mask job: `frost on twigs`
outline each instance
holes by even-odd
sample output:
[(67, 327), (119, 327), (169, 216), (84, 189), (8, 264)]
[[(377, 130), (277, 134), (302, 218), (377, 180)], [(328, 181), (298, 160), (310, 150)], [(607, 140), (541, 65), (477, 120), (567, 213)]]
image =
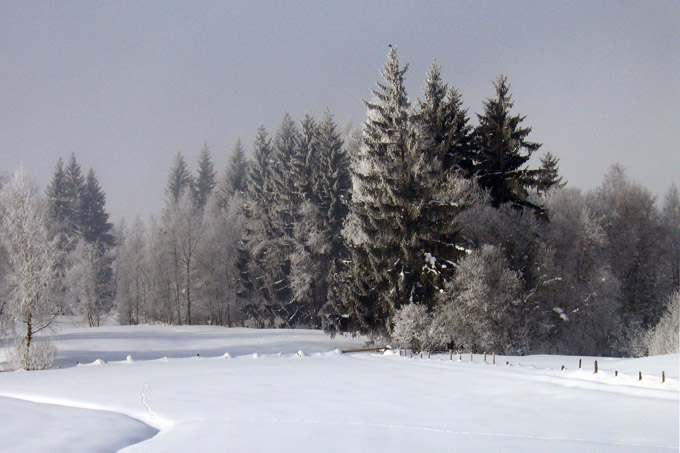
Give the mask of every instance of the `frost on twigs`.
[(25, 338), (21, 338), (8, 352), (8, 358), (10, 362), (16, 370), (41, 370), (49, 368), (53, 363), (56, 349), (53, 343), (45, 338), (40, 341), (32, 341), (30, 348), (27, 348)]

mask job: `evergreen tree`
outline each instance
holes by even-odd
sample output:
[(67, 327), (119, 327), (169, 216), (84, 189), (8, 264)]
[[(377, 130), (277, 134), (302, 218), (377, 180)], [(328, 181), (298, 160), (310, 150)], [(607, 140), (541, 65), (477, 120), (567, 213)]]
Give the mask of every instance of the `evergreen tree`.
[(47, 188), (46, 193), (48, 200), (50, 217), (57, 222), (57, 224), (63, 227), (70, 221), (73, 215), (71, 203), (68, 197), (66, 175), (63, 165), (63, 160), (59, 158), (50, 184)]
[(69, 206), (70, 217), (67, 221), (67, 234), (72, 237), (82, 234), (82, 225), (80, 220), (81, 204), (81, 196), (84, 190), (85, 182), (81, 172), (81, 168), (76, 159), (75, 154), (72, 154), (65, 170), (65, 198)]
[(211, 155), (206, 143), (200, 153), (198, 164), (198, 175), (196, 179), (194, 190), (198, 208), (203, 209), (210, 195), (215, 187), (215, 174), (214, 165), (211, 159)]
[(418, 203), (412, 197), (414, 193), (414, 170), (416, 142), (409, 119), (410, 106), (404, 84), (404, 74), (408, 68), (399, 66), (396, 49), (392, 48), (382, 74), (385, 80), (374, 92), (374, 101), (365, 102), (368, 112), (363, 132), (363, 142), (358, 156), (354, 156), (353, 167), (354, 187), (349, 221), (346, 232), (350, 245), (352, 257), (345, 282), (349, 285), (342, 297), (345, 301), (342, 317), (346, 320), (343, 329), (366, 332), (384, 329), (395, 310), (412, 300), (417, 292), (415, 284), (418, 275), (415, 269), (417, 238), (414, 206)]
[(245, 157), (245, 151), (239, 138), (238, 139), (229, 158), (227, 167), (223, 178), (220, 185), (220, 191), (221, 205), (224, 205), (224, 201), (230, 199), (236, 192), (244, 193), (247, 187), (247, 171), (248, 163)]
[(276, 201), (273, 206), (276, 225), (282, 238), (291, 238), (300, 206), (304, 198), (307, 181), (305, 176), (306, 160), (306, 151), (300, 146), (301, 136), (299, 129), (289, 114), (285, 114), (274, 140), (273, 170), (272, 174), (274, 186), (274, 196)]
[(426, 79), (426, 84), (424, 92), (425, 101), (419, 101), (419, 108), (415, 120), (418, 126), (421, 147), (427, 154), (426, 170), (428, 178), (444, 181), (452, 171), (461, 170), (470, 175), (473, 168), (472, 160), (473, 156), (473, 128), (469, 124), (467, 109), (463, 109), (461, 97), (455, 88), (451, 87), (444, 83), (441, 77), (441, 67), (435, 62), (429, 69)]
[(435, 63), (431, 66), (426, 79), (425, 100), (420, 102), (414, 119), (418, 135), (418, 163), (415, 174), (414, 196), (418, 201), (418, 215), (414, 216), (417, 223), (416, 229), (419, 235), (420, 263), (416, 268), (421, 270), (418, 281), (420, 303), (432, 308), (435, 294), (442, 288), (443, 282), (451, 278), (455, 267), (451, 266), (469, 246), (462, 235), (461, 213), (482, 201), (482, 197), (473, 181), (462, 179), (465, 172), (471, 168), (472, 128), (468, 123), (467, 111), (463, 109), (460, 94), (441, 80), (441, 68)]
[(539, 193), (545, 193), (552, 188), (561, 188), (567, 184), (560, 175), (559, 177), (559, 169), (558, 165), (559, 159), (549, 152), (540, 158), (541, 165), (536, 180), (536, 188)]
[(180, 151), (175, 155), (172, 167), (171, 167), (165, 192), (168, 203), (177, 203), (186, 189), (187, 190), (192, 190), (193, 184), (193, 180), (183, 156)]
[(521, 127), (521, 123), (525, 120), (524, 116), (512, 115), (510, 110), (513, 106), (506, 76), (499, 76), (494, 83), (496, 94), (495, 98), (488, 98), (484, 104), (484, 114), (478, 115), (479, 125), (475, 130), (476, 142), (476, 150), (474, 174), (482, 187), (489, 190), (493, 205), (498, 206), (504, 203), (511, 203), (514, 207), (528, 206), (537, 208), (526, 200), (526, 188), (535, 185), (536, 172), (525, 167), (532, 153), (540, 148), (541, 144), (527, 141), (527, 138), (531, 131), (531, 127)]
[(105, 195), (101, 188), (93, 170), (90, 169), (80, 195), (80, 203), (78, 217), (79, 228), (82, 236), (87, 242), (104, 248), (111, 247), (114, 243), (114, 238), (111, 232), (112, 228), (112, 224), (108, 222), (109, 216), (105, 209)]
[(263, 125), (258, 130), (254, 144), (252, 164), (248, 168), (248, 194), (250, 199), (257, 204), (259, 208), (269, 209), (273, 201), (273, 185), (272, 181), (273, 163), (273, 150), (271, 141)]
[(331, 254), (336, 257), (341, 256), (340, 249), (345, 246), (340, 234), (346, 217), (349, 211), (352, 185), (350, 169), (350, 157), (343, 147), (343, 142), (332, 115), (329, 111), (326, 111), (322, 120), (318, 127), (318, 134), (316, 152), (313, 158), (307, 159), (314, 162), (312, 179), (311, 198), (319, 207), (323, 222), (329, 230), (329, 235), (333, 241)]
[(242, 240), (239, 246), (239, 258), (237, 264), (245, 293), (243, 297), (250, 301), (244, 306), (244, 310), (248, 315), (261, 322), (267, 319), (272, 322), (274, 317), (270, 308), (273, 297), (275, 280), (268, 266), (273, 265), (273, 253), (269, 252), (272, 247), (270, 239), (274, 234), (272, 215), (275, 194), (273, 178), (274, 164), (272, 143), (265, 129), (262, 125), (258, 130), (253, 149), (253, 159), (248, 167), (247, 178), (247, 192), (241, 208), (243, 220), (243, 233)]

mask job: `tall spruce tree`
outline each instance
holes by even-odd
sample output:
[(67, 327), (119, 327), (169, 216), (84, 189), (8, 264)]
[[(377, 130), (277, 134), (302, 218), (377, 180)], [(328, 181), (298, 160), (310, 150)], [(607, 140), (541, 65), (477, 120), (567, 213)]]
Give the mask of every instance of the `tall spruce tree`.
[(410, 105), (404, 85), (404, 74), (408, 68), (399, 66), (396, 48), (392, 48), (382, 74), (384, 79), (373, 92), (374, 100), (365, 103), (368, 111), (363, 133), (363, 142), (358, 156), (354, 156), (353, 167), (354, 186), (349, 223), (346, 231), (352, 255), (346, 289), (342, 329), (366, 332), (384, 330), (396, 309), (417, 297), (416, 281), (418, 276), (415, 266), (417, 251), (416, 210), (417, 201), (414, 197), (414, 167), (417, 163), (417, 145), (410, 119)]
[(417, 164), (414, 168), (414, 188), (418, 215), (414, 215), (418, 237), (418, 248), (421, 252), (418, 281), (419, 303), (431, 308), (435, 303), (435, 296), (445, 281), (451, 278), (455, 269), (453, 265), (469, 246), (463, 237), (461, 215), (469, 208), (481, 202), (482, 197), (475, 183), (463, 177), (472, 165), (472, 128), (458, 92), (442, 81), (440, 65), (434, 63), (428, 71), (424, 93), (424, 100), (419, 102), (419, 108), (413, 116), (418, 135)]
[(240, 258), (237, 264), (245, 291), (244, 298), (249, 301), (244, 307), (244, 311), (251, 317), (260, 321), (263, 326), (265, 319), (272, 323), (275, 316), (271, 309), (275, 291), (274, 287), (276, 280), (269, 267), (275, 264), (270, 240), (275, 234), (272, 212), (275, 201), (274, 178), (274, 152), (271, 139), (262, 125), (258, 130), (253, 147), (253, 159), (248, 167), (247, 178), (247, 189), (242, 207), (242, 215), (244, 219), (243, 238), (239, 247)]
[(59, 158), (56, 165), (50, 185), (46, 188), (46, 193), (48, 200), (50, 217), (62, 228), (66, 226), (70, 221), (73, 215), (71, 203), (68, 197), (66, 175), (63, 165), (63, 160)]
[(201, 151), (198, 162), (198, 173), (194, 187), (194, 192), (198, 208), (203, 209), (206, 204), (209, 197), (216, 185), (215, 179), (216, 175), (208, 146), (205, 144)]
[(68, 164), (65, 170), (65, 198), (69, 206), (70, 217), (67, 221), (66, 229), (67, 235), (72, 238), (82, 234), (82, 225), (79, 218), (81, 209), (81, 196), (84, 190), (85, 184), (80, 165), (76, 159), (75, 154), (71, 154)]
[(539, 193), (545, 193), (552, 188), (561, 188), (565, 186), (566, 182), (559, 174), (559, 166), (558, 168), (559, 159), (549, 152), (540, 158), (541, 166), (538, 172), (536, 180), (536, 188)]
[(512, 105), (510, 87), (505, 76), (500, 75), (494, 83), (496, 97), (487, 99), (484, 103), (484, 113), (478, 116), (479, 124), (475, 131), (477, 154), (475, 158), (474, 174), (482, 187), (488, 189), (494, 206), (509, 203), (516, 207), (529, 206), (537, 208), (527, 201), (527, 188), (535, 185), (537, 172), (525, 167), (532, 153), (539, 149), (541, 144), (528, 141), (527, 138), (531, 131), (531, 127), (521, 127), (521, 123), (525, 120), (525, 116), (511, 114)]
[(178, 152), (174, 158), (172, 167), (171, 167), (165, 192), (167, 199), (166, 201), (170, 203), (177, 203), (186, 190), (192, 190), (193, 184), (193, 179), (188, 169), (187, 165), (181, 152)]
[(98, 245), (101, 248), (107, 248), (113, 246), (115, 237), (111, 234), (112, 224), (108, 222), (109, 216), (105, 209), (105, 195), (94, 173), (93, 169), (90, 169), (80, 196), (80, 203), (78, 217), (82, 237), (89, 243)]
[(435, 62), (430, 67), (427, 74), (423, 101), (419, 101), (419, 109), (414, 117), (418, 127), (420, 146), (427, 154), (425, 169), (427, 178), (445, 180), (452, 171), (460, 170), (468, 174), (473, 170), (473, 129), (469, 122), (467, 109), (463, 109), (461, 97), (456, 89), (445, 84), (441, 77), (441, 67)]
[(231, 198), (237, 192), (242, 193), (246, 191), (247, 175), (247, 170), (248, 162), (245, 157), (245, 151), (239, 138), (238, 139), (229, 157), (227, 166), (219, 188), (219, 193), (223, 206), (225, 201)]

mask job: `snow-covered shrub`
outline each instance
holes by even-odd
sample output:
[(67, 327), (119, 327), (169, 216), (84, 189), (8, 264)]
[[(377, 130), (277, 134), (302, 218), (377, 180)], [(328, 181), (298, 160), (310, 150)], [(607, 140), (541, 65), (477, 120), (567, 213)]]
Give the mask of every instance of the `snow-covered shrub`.
[(9, 361), (16, 370), (41, 370), (49, 368), (52, 365), (56, 351), (56, 348), (52, 342), (43, 337), (40, 341), (33, 340), (30, 344), (30, 348), (27, 348), (26, 338), (21, 338), (8, 352), (8, 357)]
[(416, 351), (422, 351), (430, 346), (429, 333), (431, 318), (425, 305), (415, 304), (411, 303), (400, 308), (395, 314), (393, 318), (394, 326), (392, 332), (392, 340), (399, 345), (409, 347)]
[(659, 323), (652, 329), (648, 333), (645, 337), (645, 345), (648, 351), (649, 355), (657, 355), (675, 353), (679, 351), (680, 312), (680, 291), (676, 290), (669, 298), (667, 304), (666, 309)]

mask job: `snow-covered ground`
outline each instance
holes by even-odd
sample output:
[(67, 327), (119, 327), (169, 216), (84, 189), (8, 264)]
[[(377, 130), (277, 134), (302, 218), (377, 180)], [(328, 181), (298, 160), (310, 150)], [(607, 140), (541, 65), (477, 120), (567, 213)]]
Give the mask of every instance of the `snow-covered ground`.
[[(0, 451), (98, 451), (152, 452), (185, 451), (494, 451), (657, 452), (678, 451), (679, 415), (678, 355), (633, 359), (582, 358), (583, 369), (578, 370), (578, 357), (555, 356), (496, 357), (496, 366), (479, 355), (450, 359), (447, 354), (424, 358), (405, 358), (394, 352), (342, 355), (338, 349), (364, 346), (362, 340), (342, 337), (332, 340), (316, 330), (268, 330), (156, 326), (112, 327), (69, 328), (54, 337), (60, 353), (54, 369), (37, 372), (0, 372)], [(600, 372), (593, 375), (593, 360), (598, 360)], [(661, 371), (667, 380), (661, 384)]]

